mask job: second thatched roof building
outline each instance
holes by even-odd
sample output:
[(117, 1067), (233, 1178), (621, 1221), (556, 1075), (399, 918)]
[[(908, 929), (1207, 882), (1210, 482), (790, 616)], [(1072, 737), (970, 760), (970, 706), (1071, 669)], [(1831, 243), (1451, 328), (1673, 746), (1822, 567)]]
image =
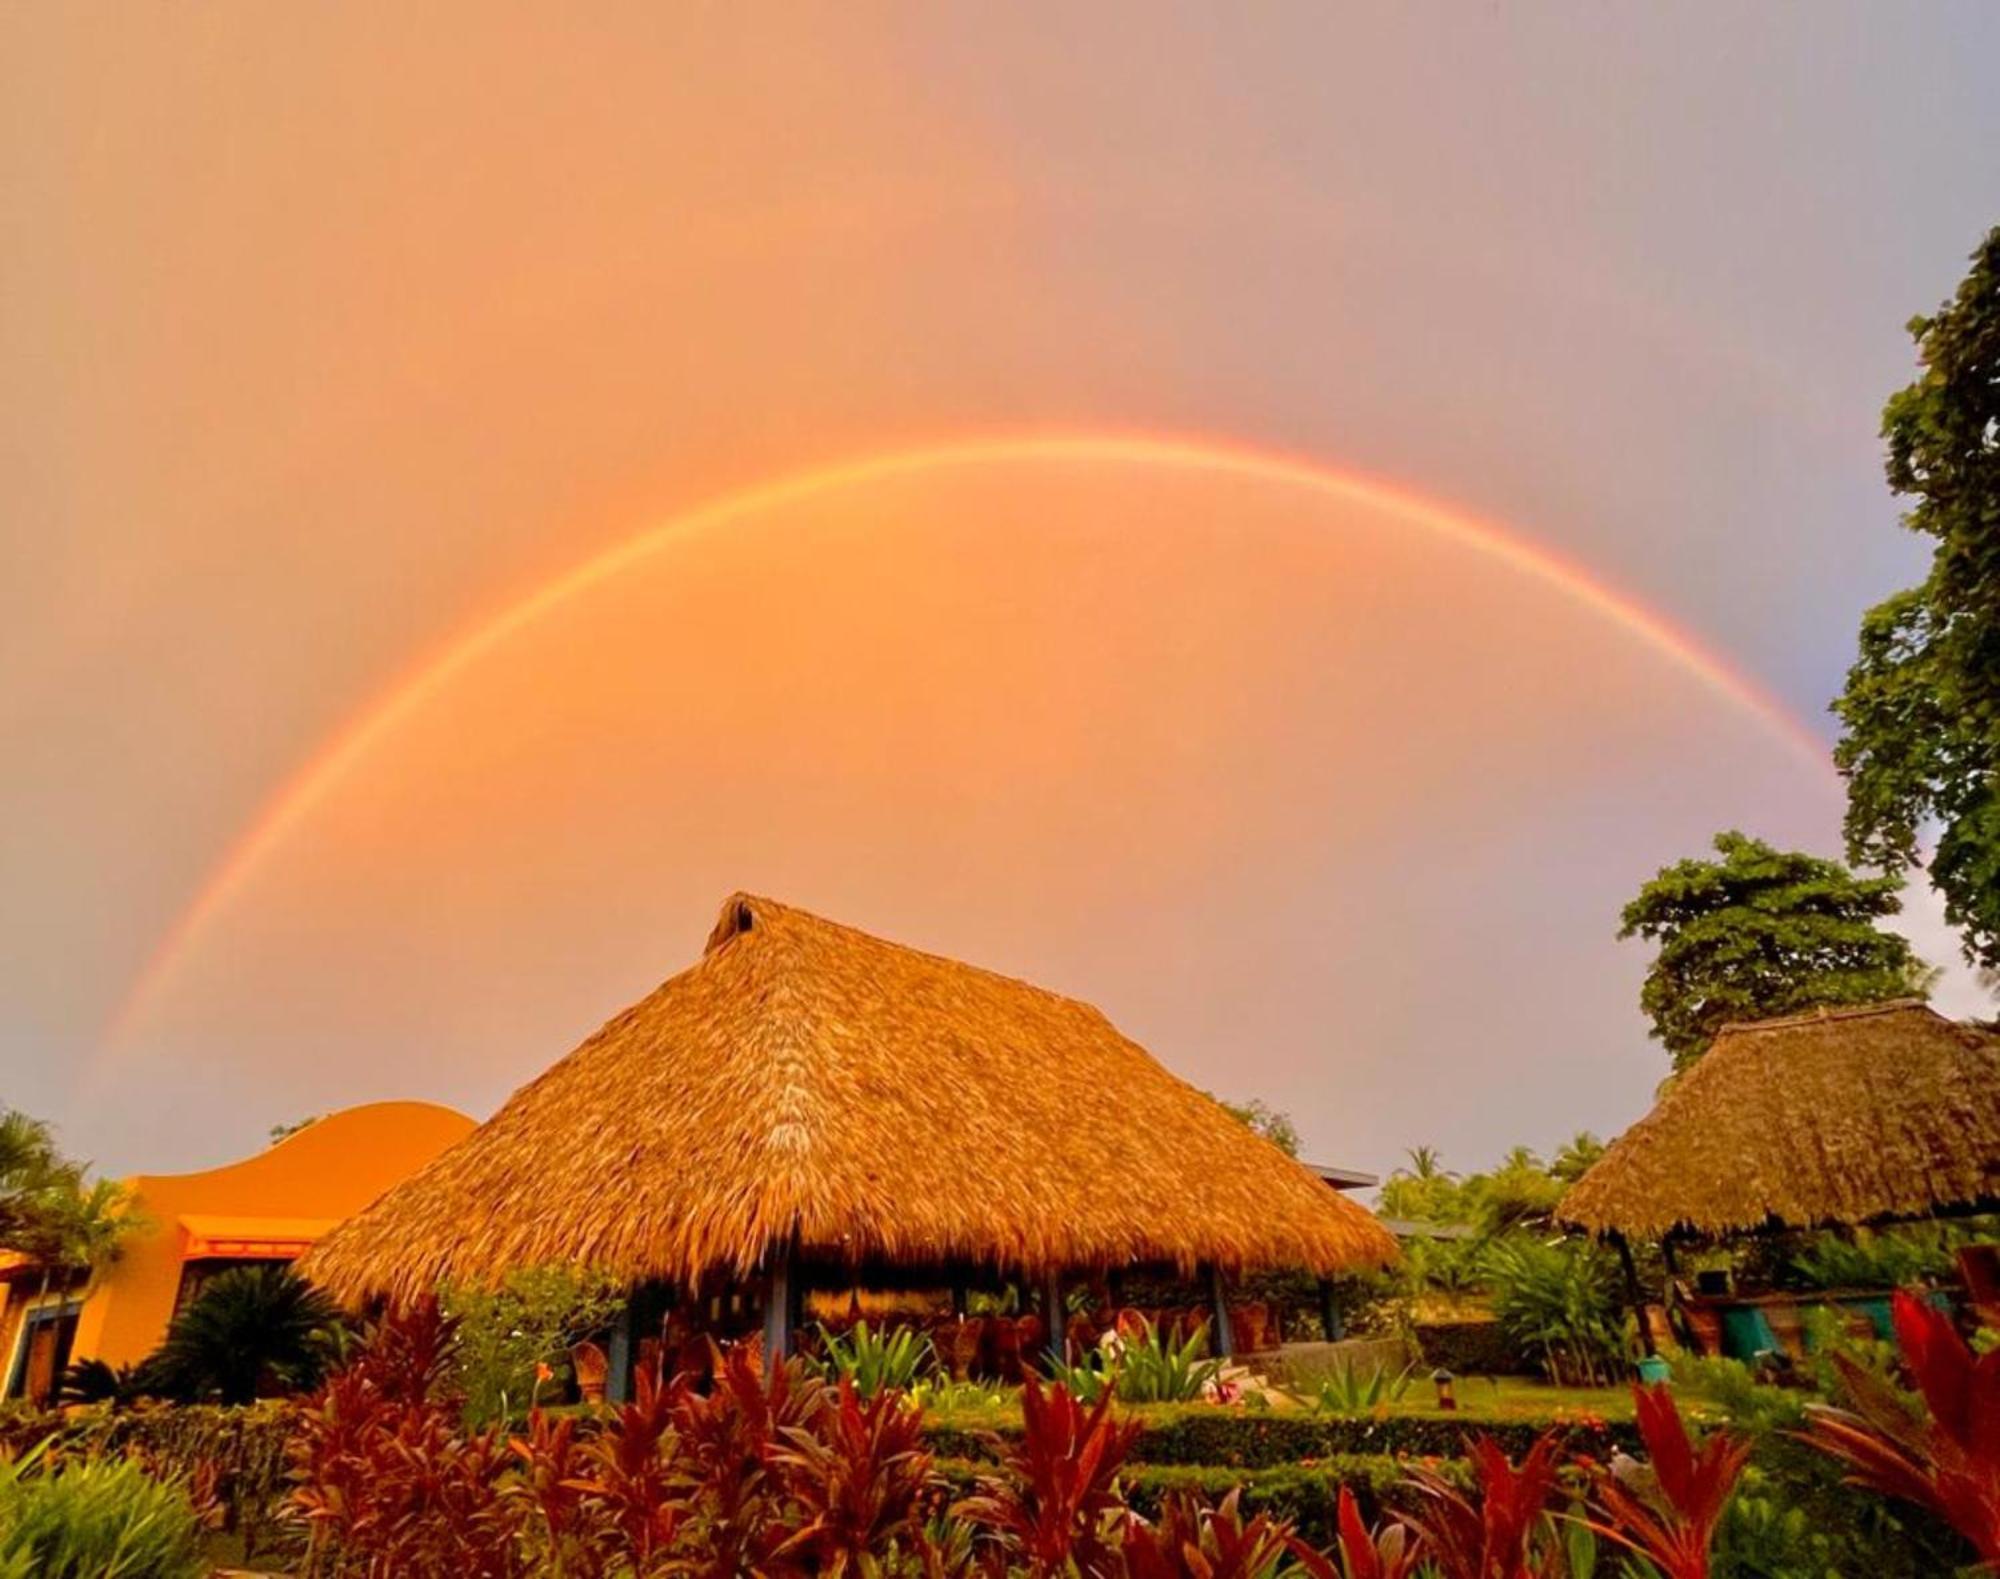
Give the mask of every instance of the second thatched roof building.
[(770, 900), (738, 895), (726, 903), (700, 961), (612, 1020), (434, 1162), (326, 1237), (301, 1269), (344, 1297), (417, 1295), (445, 1282), (490, 1283), (529, 1264), (590, 1264), (630, 1281), (694, 1286), (715, 1275), (748, 1278), (780, 1257), (831, 1266), (980, 1267), (1029, 1276), (1140, 1265), (1303, 1268), (1326, 1274), (1394, 1259), (1394, 1241), (1375, 1219), (1163, 1067), (1092, 1007), (1010, 978), (878, 939)]

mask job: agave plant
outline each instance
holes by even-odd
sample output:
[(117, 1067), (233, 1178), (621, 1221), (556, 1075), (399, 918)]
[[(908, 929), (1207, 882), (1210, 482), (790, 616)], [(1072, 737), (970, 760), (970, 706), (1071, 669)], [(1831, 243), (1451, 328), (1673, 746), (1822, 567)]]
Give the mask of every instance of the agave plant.
[(1222, 1360), (1208, 1357), (1208, 1324), (1198, 1324), (1180, 1341), (1163, 1335), (1155, 1325), (1147, 1321), (1124, 1345), (1115, 1362), (1115, 1395), (1126, 1403), (1188, 1402), (1202, 1398), (1222, 1371)]
[(919, 1379), (937, 1367), (931, 1340), (910, 1328), (876, 1331), (861, 1319), (844, 1338), (822, 1325), (819, 1329), (824, 1355), (824, 1367), (831, 1380), (849, 1383), (860, 1396), (868, 1398), (887, 1390), (908, 1391)]
[(1385, 1365), (1379, 1363), (1365, 1370), (1351, 1359), (1335, 1367), (1321, 1379), (1312, 1399), (1314, 1410), (1331, 1415), (1358, 1415), (1371, 1413), (1380, 1407), (1401, 1401), (1409, 1388), (1415, 1369), (1412, 1365), (1392, 1374)]
[(1637, 1423), (1650, 1465), (1643, 1472), (1604, 1472), (1593, 1489), (1589, 1528), (1646, 1560), (1665, 1579), (1710, 1579), (1714, 1540), (1750, 1454), (1749, 1438), (1713, 1430), (1698, 1445), (1692, 1440), (1665, 1385), (1634, 1387)]
[(1850, 1481), (1938, 1514), (1972, 1545), (1985, 1568), (2000, 1573), (2000, 1352), (1975, 1355), (1943, 1313), (1908, 1292), (1898, 1292), (1893, 1305), (1894, 1328), (1907, 1367), (1922, 1396), (1923, 1408), (1913, 1404), (1883, 1379), (1847, 1357), (1836, 1357), (1852, 1409), (1817, 1407), (1809, 1410), (1804, 1439), (1848, 1466)]

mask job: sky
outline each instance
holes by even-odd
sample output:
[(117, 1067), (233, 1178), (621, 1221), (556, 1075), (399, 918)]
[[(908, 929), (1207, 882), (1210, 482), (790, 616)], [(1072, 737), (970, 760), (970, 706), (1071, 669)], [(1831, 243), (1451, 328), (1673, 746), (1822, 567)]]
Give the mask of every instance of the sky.
[[(1420, 1143), (1461, 1167), (1632, 1121), (1668, 1068), (1636, 1007), (1645, 947), (1615, 940), (1617, 910), (1647, 876), (1725, 827), (1837, 854), (1841, 803), (1829, 719), (1862, 609), (1923, 571), (1880, 476), (1879, 408), (1913, 369), (1906, 320), (1947, 296), (2000, 206), (2000, 11), (1960, 6), (664, 6), (660, 5), (0, 7), (0, 1092), (111, 1173), (209, 1165), (256, 1148), (271, 1125), (362, 1099), (427, 1097), (482, 1115), (620, 1008), (693, 960), (724, 897), (745, 888), (1087, 998), (1195, 1084), (1288, 1110), (1316, 1159), (1380, 1171)], [(1938, 964), (1956, 947), (1922, 892), (1907, 929)], [(1989, 996), (1953, 969), (1939, 1003), (1991, 1013)]]

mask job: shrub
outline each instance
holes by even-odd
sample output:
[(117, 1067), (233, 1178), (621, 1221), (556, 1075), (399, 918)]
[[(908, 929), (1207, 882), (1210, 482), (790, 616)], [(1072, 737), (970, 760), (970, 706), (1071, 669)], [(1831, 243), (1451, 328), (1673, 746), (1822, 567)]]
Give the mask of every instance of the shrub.
[(444, 1290), (439, 1306), (455, 1322), (454, 1357), (457, 1390), (462, 1394), (469, 1421), (476, 1425), (518, 1416), (538, 1401), (565, 1396), (572, 1377), (571, 1348), (605, 1330), (622, 1312), (625, 1295), (618, 1283), (602, 1274), (562, 1267), (520, 1269), (506, 1277), (497, 1289), (455, 1287)]
[(1625, 1361), (1624, 1316), (1610, 1259), (1594, 1246), (1579, 1240), (1543, 1241), (1518, 1233), (1491, 1244), (1483, 1262), (1491, 1285), (1494, 1314), (1511, 1341), (1535, 1358), (1551, 1380), (1562, 1385), (1601, 1385), (1623, 1374)]
[(1332, 1415), (1351, 1415), (1368, 1414), (1391, 1403), (1399, 1402), (1406, 1394), (1414, 1374), (1414, 1367), (1406, 1367), (1394, 1373), (1380, 1363), (1366, 1369), (1351, 1361), (1335, 1367), (1322, 1377), (1312, 1400), (1316, 1412)]
[(340, 1348), (340, 1314), (325, 1296), (283, 1265), (236, 1267), (213, 1278), (193, 1301), (174, 1317), (160, 1351), (143, 1365), (153, 1386), (181, 1402), (215, 1401), (232, 1405), (248, 1404), (257, 1397), (307, 1390), (316, 1385)]
[(135, 1461), (51, 1458), (46, 1447), (0, 1466), (0, 1575), (15, 1574), (41, 1579), (195, 1579), (206, 1569), (200, 1554), (200, 1526), (194, 1506), (180, 1482), (151, 1478)]
[(1505, 1376), (1530, 1374), (1535, 1368), (1505, 1328), (1495, 1319), (1471, 1319), (1445, 1322), (1418, 1322), (1413, 1329), (1413, 1336), (1425, 1367), (1442, 1368), (1459, 1375)]

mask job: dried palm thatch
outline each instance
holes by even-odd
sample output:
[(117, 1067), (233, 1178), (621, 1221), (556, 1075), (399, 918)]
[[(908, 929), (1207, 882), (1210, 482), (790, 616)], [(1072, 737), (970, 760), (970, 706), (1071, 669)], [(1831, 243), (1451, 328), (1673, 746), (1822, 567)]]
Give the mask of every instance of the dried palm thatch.
[(1702, 1234), (1883, 1222), (2000, 1206), (2000, 1039), (1946, 1019), (1915, 998), (1726, 1026), (1706, 1053), (1563, 1197), (1557, 1216), (1593, 1232), (1652, 1238), (1676, 1229)]
[(1088, 1005), (979, 969), (896, 945), (767, 900), (739, 895), (727, 903), (699, 962), (620, 1015), (508, 1101), (487, 1123), (321, 1241), (300, 1269), (344, 1297), (409, 1296), (448, 1281), (491, 1283), (517, 1267), (555, 1262), (593, 1265), (635, 1282), (659, 1278), (687, 1287), (712, 1270), (743, 1276), (792, 1235), (806, 1260), (933, 1266), (964, 1261), (1024, 1272), (1143, 1263), (1338, 1270), (1393, 1260), (1394, 1242), (1373, 1218), (1165, 1069)]

